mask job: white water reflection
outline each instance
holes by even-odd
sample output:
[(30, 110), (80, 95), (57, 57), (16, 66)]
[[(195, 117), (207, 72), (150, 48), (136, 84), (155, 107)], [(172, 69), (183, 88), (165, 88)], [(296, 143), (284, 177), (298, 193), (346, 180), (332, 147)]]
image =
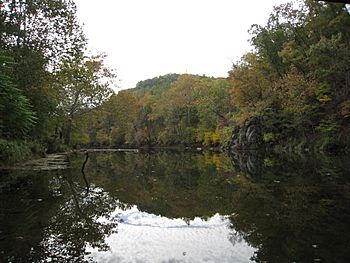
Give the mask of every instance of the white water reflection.
[[(244, 241), (234, 242), (234, 244), (229, 240), (233, 230), (229, 228), (230, 222), (226, 217), (217, 214), (206, 220), (199, 218), (186, 222), (184, 219), (171, 219), (139, 211), (136, 206), (125, 211), (118, 209), (112, 214), (119, 219), (118, 233), (113, 234), (106, 238), (106, 244), (110, 247), (110, 251), (100, 251), (91, 247), (87, 247), (86, 251), (91, 253), (90, 256), (97, 262), (133, 262), (142, 263), (147, 262), (154, 263), (158, 262), (162, 263), (189, 262), (251, 262), (249, 259), (253, 256), (255, 249), (251, 247)], [(99, 221), (103, 221), (106, 219), (100, 218)]]

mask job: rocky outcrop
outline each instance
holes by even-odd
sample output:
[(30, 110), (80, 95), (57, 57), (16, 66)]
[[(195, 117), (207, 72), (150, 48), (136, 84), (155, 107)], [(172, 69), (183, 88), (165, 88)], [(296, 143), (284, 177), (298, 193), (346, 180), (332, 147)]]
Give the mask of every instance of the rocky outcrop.
[(257, 118), (253, 118), (249, 120), (243, 125), (235, 128), (232, 133), (231, 142), (229, 148), (230, 146), (230, 151), (244, 150), (248, 150), (257, 149), (261, 147), (263, 143), (263, 137), (262, 126), (260, 120)]

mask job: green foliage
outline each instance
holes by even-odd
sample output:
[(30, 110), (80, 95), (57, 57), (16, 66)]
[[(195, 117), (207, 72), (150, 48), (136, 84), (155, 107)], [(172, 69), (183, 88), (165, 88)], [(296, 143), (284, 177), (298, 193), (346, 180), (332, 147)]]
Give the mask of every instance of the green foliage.
[(171, 84), (177, 80), (180, 75), (178, 74), (169, 74), (165, 75), (141, 81), (136, 84), (135, 90), (142, 91), (153, 90), (151, 91), (155, 93), (157, 92), (161, 92), (169, 88)]
[(57, 123), (59, 120), (57, 112), (57, 107), (60, 102), (58, 97), (57, 90), (54, 86), (56, 82), (51, 73), (57, 72), (63, 60), (67, 60), (82, 54), (86, 45), (86, 39), (78, 22), (76, 16), (76, 7), (73, 1), (67, 0), (60, 1), (50, 0), (38, 0), (24, 1), (15, 0), (2, 2), (2, 8), (6, 11), (0, 13), (0, 25), (3, 30), (0, 39), (0, 50), (6, 50), (8, 55), (14, 59), (14, 67), (12, 80), (15, 85), (29, 101), (32, 106), (32, 110), (36, 112), (37, 122), (33, 128), (30, 136), (34, 139), (43, 140), (49, 140), (57, 128)]
[(299, 140), (320, 141), (323, 148), (327, 145), (340, 145), (339, 134), (347, 129), (346, 118), (348, 112), (347, 103), (350, 97), (349, 89), (350, 55), (350, 17), (346, 12), (344, 5), (310, 1), (299, 1), (299, 6), (290, 3), (277, 6), (271, 15), (266, 26), (254, 25), (251, 30), (252, 36), (251, 42), (255, 47), (255, 51), (244, 56), (240, 62), (235, 64), (229, 74), (231, 85), (231, 100), (237, 111), (233, 117), (239, 125), (243, 125), (251, 119), (259, 117), (262, 122), (263, 140), (267, 143), (284, 144)]
[(121, 129), (114, 127), (112, 127), (109, 136), (109, 142), (111, 146), (115, 146), (122, 145), (125, 143), (125, 135), (121, 130)]
[(0, 136), (10, 138), (17, 138), (22, 137), (27, 134), (34, 125), (37, 118), (36, 117), (30, 106), (29, 100), (24, 96), (18, 88), (16, 88), (11, 78), (12, 69), (13, 61), (11, 58), (0, 55)]
[(12, 141), (1, 139), (0, 140), (0, 154), (1, 158), (0, 158), (2, 161), (13, 162), (21, 160), (24, 160), (30, 156), (30, 150), (28, 146), (22, 142), (20, 141)]
[(320, 132), (321, 138), (321, 149), (325, 150), (329, 150), (333, 147), (340, 143), (340, 132), (341, 126), (338, 120), (333, 116), (328, 119), (322, 120), (318, 126), (317, 125), (316, 130)]
[(104, 65), (104, 55), (99, 55), (88, 58), (82, 57), (75, 58), (72, 60), (66, 61), (61, 65), (61, 69), (56, 76), (56, 84), (59, 95), (60, 103), (58, 107), (59, 112), (64, 120), (63, 126), (64, 134), (64, 140), (67, 145), (71, 145), (71, 135), (73, 128), (76, 124), (78, 116), (80, 118), (92, 109), (102, 105), (102, 103), (106, 101), (113, 92), (111, 88), (112, 82), (115, 74)]
[(269, 143), (269, 142), (273, 142), (274, 140), (274, 134), (271, 132), (267, 132), (269, 133), (265, 133), (264, 132), (263, 137), (264, 142)]
[(45, 153), (45, 149), (43, 145), (39, 143), (34, 141), (12, 140), (8, 140), (0, 139), (0, 162), (13, 163), (25, 160), (30, 158), (34, 156), (43, 156)]
[(349, 84), (350, 80), (350, 17), (343, 5), (305, 0), (299, 0), (298, 5), (289, 3), (275, 7), (265, 26), (255, 25), (251, 26), (251, 43), (256, 49), (244, 55), (241, 60), (234, 64), (227, 79), (185, 74), (169, 74), (138, 82), (135, 88), (114, 94), (111, 89), (115, 75), (104, 63), (105, 55), (85, 56), (87, 41), (76, 17), (76, 7), (72, 0), (48, 0), (16, 1), (2, 3), (7, 12), (0, 12), (1, 45), (0, 71), (0, 134), (1, 138), (28, 138), (46, 143), (49, 151), (63, 149), (62, 145), (79, 146), (130, 147), (180, 144), (185, 145), (202, 144), (209, 147), (229, 144), (233, 129), (238, 129), (253, 120), (259, 120), (259, 133), (269, 145), (302, 141), (322, 141), (324, 145), (339, 145), (341, 140), (350, 141), (347, 134), (350, 104)]
[(223, 127), (220, 131), (220, 137), (219, 141), (221, 145), (225, 148), (227, 148), (227, 146), (231, 143), (232, 129), (231, 127)]
[(90, 141), (88, 133), (81, 130), (74, 129), (71, 135), (71, 144), (74, 146), (82, 146), (87, 145), (91, 142)]
[(54, 136), (52, 136), (52, 137), (45, 140), (46, 146), (46, 152), (49, 153), (66, 152), (70, 150), (71, 148), (65, 144), (64, 145), (63, 141), (58, 138), (57, 138)]
[(76, 7), (73, 1), (69, 0), (56, 1), (52, 0), (39, 0), (23, 1), (16, 0), (12, 1), (1, 1), (0, 24), (1, 33), (0, 40), (0, 138), (8, 140), (14, 138), (26, 139), (25, 144), (31, 141), (40, 141), (46, 144), (48, 152), (67, 150), (64, 144), (78, 146), (90, 143), (90, 134), (87, 127), (88, 119), (84, 117), (93, 109), (101, 105), (112, 93), (111, 89), (114, 73), (104, 65), (104, 55), (90, 56), (85, 55), (87, 41), (76, 15)]
[[(202, 143), (207, 146), (218, 145), (221, 141), (221, 130), (228, 125), (231, 106), (228, 94), (230, 86), (228, 80), (209, 78), (203, 76), (169, 74), (140, 82), (135, 89), (122, 91), (112, 97), (100, 108), (95, 110), (98, 121), (89, 128), (94, 137), (90, 137), (92, 144), (97, 145), (103, 143), (112, 147), (125, 146), (133, 147), (138, 146), (173, 145), (191, 145)], [(109, 139), (109, 144), (106, 144), (106, 135)], [(95, 135), (99, 134), (99, 140)], [(205, 134), (210, 137), (205, 138)], [(91, 118), (96, 119), (96, 116)]]

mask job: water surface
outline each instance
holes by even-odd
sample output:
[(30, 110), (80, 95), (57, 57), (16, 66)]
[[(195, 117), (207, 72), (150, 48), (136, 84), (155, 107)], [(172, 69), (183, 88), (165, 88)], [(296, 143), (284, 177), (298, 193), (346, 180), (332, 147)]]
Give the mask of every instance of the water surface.
[(81, 169), (85, 155), (69, 155), (69, 168), (64, 170), (33, 171), (27, 170), (1, 170), (0, 189), (0, 262), (220, 262), (350, 262), (349, 252), (350, 234), (350, 163), (347, 157), (268, 156), (258, 153), (232, 156), (214, 153), (166, 152), (149, 153), (115, 152), (111, 153), (91, 153), (83, 174)]

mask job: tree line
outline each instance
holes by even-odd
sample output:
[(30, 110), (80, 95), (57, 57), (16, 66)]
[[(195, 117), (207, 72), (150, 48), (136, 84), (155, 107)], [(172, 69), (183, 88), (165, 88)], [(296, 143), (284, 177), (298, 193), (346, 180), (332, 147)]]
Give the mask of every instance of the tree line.
[(343, 147), (349, 144), (350, 82), (350, 18), (349, 13), (344, 4), (323, 3), (312, 1), (299, 1), (275, 7), (265, 26), (253, 25), (250, 31), (252, 35), (251, 42), (255, 46), (255, 51), (247, 54), (237, 63), (233, 67), (229, 74), (233, 88), (231, 92), (234, 104), (240, 109), (236, 120), (241, 123), (250, 118), (258, 118), (261, 123), (264, 141), (273, 144), (289, 143), (294, 144), (302, 141), (315, 144), (324, 149), (329, 150)]
[(118, 147), (123, 146), (128, 147), (178, 146), (176, 145), (190, 146), (203, 144), (209, 146), (218, 145), (230, 128), (227, 126), (230, 115), (233, 109), (228, 94), (230, 86), (228, 80), (211, 78), (204, 76), (169, 74), (138, 83), (135, 89), (121, 91), (111, 96), (108, 101), (93, 111), (93, 117), (87, 115), (85, 119), (81, 119), (73, 136), (73, 144), (80, 145), (88, 144), (99, 147)]
[(107, 100), (113, 92), (110, 83), (114, 77), (114, 72), (104, 65), (104, 54), (89, 55), (87, 51), (87, 40), (76, 14), (76, 6), (72, 0), (9, 0), (0, 2), (0, 154), (2, 158), (12, 157), (16, 159), (29, 155), (33, 152), (43, 153), (47, 151), (54, 151), (63, 150), (65, 146), (71, 144), (70, 140), (75, 120), (84, 115)]
[(96, 124), (86, 130), (86, 138), (90, 138), (90, 143), (97, 145), (127, 145), (131, 146), (154, 145), (181, 145), (229, 146), (232, 142), (232, 131), (238, 131), (253, 121), (258, 122), (261, 143), (266, 146), (297, 147), (305, 149), (315, 146), (319, 149), (327, 151), (343, 149), (349, 144), (350, 88), (350, 15), (344, 4), (327, 3), (306, 0), (275, 6), (265, 26), (253, 25), (250, 30), (253, 51), (247, 53), (237, 62), (233, 64), (227, 78), (212, 78), (204, 76), (170, 74), (139, 82), (135, 89), (123, 91), (113, 96), (100, 108)]
[(203, 146), (221, 146), (230, 145), (232, 132), (244, 127), (253, 119), (259, 124), (261, 140), (264, 145), (294, 145), (301, 144), (306, 148), (312, 144), (324, 149), (337, 149), (346, 147), (350, 141), (349, 131), (350, 103), (350, 15), (344, 4), (300, 0), (275, 7), (265, 25), (253, 25), (250, 31), (253, 50), (245, 54), (238, 62), (234, 63), (226, 78), (216, 78), (187, 74), (170, 74), (139, 82), (135, 88), (114, 93), (110, 86), (116, 74), (103, 64), (104, 55), (87, 55), (87, 41), (76, 15), (76, 7), (71, 0), (58, 1), (48, 0), (18, 0), (14, 1), (1, 1), (0, 26), (0, 83), (1, 87), (0, 106), (0, 144), (2, 154), (23, 142), (35, 149), (39, 145), (48, 151), (61, 150), (65, 145), (91, 147), (132, 147), (166, 145)]

